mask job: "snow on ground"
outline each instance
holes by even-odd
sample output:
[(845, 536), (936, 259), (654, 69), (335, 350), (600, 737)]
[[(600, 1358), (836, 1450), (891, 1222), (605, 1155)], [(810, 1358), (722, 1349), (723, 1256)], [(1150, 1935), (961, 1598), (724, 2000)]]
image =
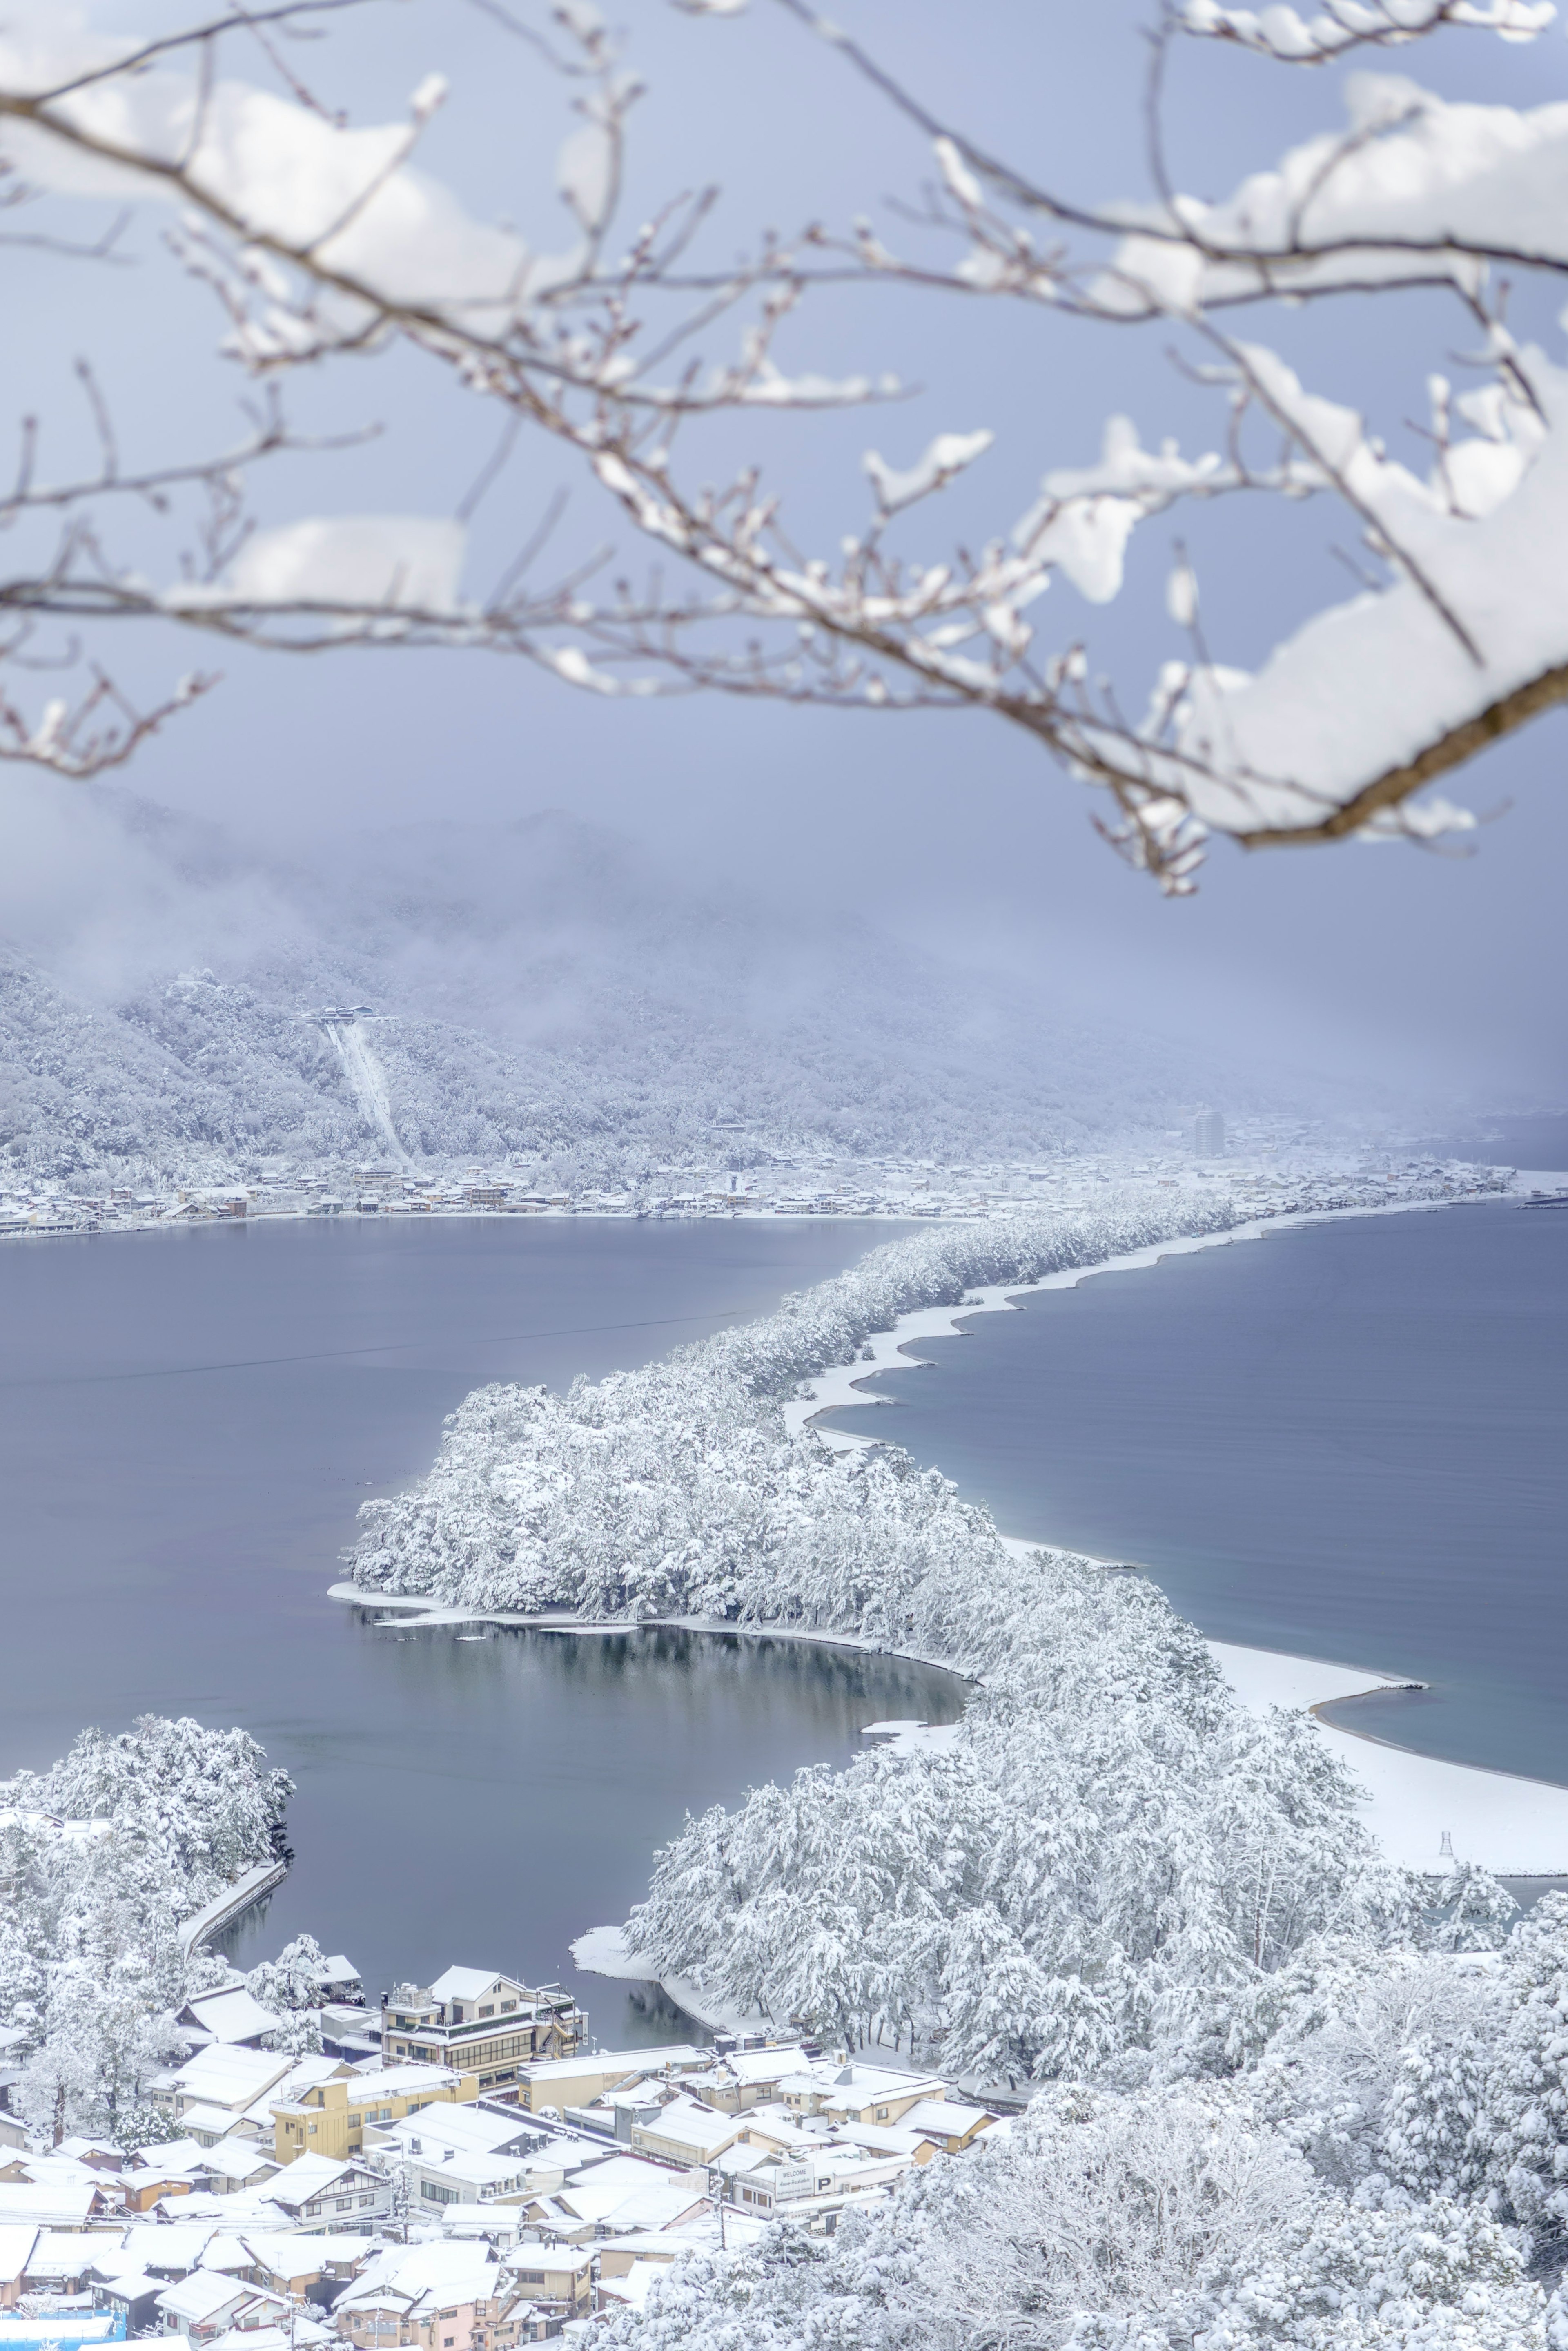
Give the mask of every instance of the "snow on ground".
[(656, 1979), (649, 1974), (649, 1962), (632, 1954), (627, 1948), (623, 1926), (602, 1926), (587, 1930), (569, 1946), (574, 1965), (582, 1971), (618, 1980), (645, 1982), (658, 1980), (666, 1995), (686, 2013), (711, 2030), (725, 2032), (774, 2031), (773, 2022), (758, 2012), (727, 2007), (684, 1978)]
[[(1555, 1876), (1568, 1874), (1568, 1789), (1492, 1771), (1447, 1762), (1347, 1730), (1318, 1716), (1318, 1728), (1335, 1754), (1368, 1792), (1367, 1822), (1394, 1863), (1429, 1871), (1444, 1866), (1443, 1836), (1449, 1834), (1456, 1859), (1479, 1861), (1498, 1876)], [(1309, 1708), (1376, 1690), (1411, 1686), (1374, 1672), (1211, 1642), (1210, 1646), (1227, 1681), (1243, 1704), (1260, 1713), (1271, 1705)]]

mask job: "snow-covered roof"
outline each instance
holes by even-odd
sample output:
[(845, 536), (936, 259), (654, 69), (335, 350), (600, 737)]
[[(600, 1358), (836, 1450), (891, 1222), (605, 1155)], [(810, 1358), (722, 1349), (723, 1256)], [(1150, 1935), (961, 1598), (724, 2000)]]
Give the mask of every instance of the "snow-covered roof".
[(205, 2351), (313, 2351), (313, 2347), (329, 2344), (335, 2339), (331, 2329), (295, 2309), (287, 2326), (247, 2327), (226, 2332), (211, 2339)]
[(173, 2178), (207, 2165), (210, 2150), (192, 2137), (185, 2137), (179, 2140), (150, 2143), (134, 2150), (130, 2160), (135, 2168), (129, 2171), (127, 2184), (135, 2188), (148, 2178)]
[(657, 2071), (662, 2060), (662, 2052), (649, 2048), (627, 2053), (601, 2052), (591, 2054), (585, 2053), (571, 2058), (529, 2061), (519, 2069), (520, 2075), (535, 2086), (556, 2080), (597, 2074), (616, 2080), (632, 2076), (644, 2077)]
[(35, 2229), (78, 2230), (85, 2226), (97, 2192), (97, 2185), (77, 2186), (52, 2180), (47, 2183), (0, 2183), (0, 2226), (31, 2226)]
[(641, 2309), (653, 2284), (666, 2276), (669, 2265), (666, 2260), (638, 2257), (624, 2273), (601, 2279), (598, 2291), (602, 2299), (615, 2302), (635, 2311)]
[(714, 2069), (721, 2076), (727, 2075), (739, 2084), (749, 2085), (775, 2083), (798, 2071), (802, 2061), (799, 2047), (783, 2047), (773, 2049), (736, 2051), (724, 2054)]
[(26, 2267), (28, 2277), (45, 2282), (81, 2275), (107, 2252), (119, 2252), (119, 2238), (108, 2232), (86, 2235), (75, 2231), (60, 2231), (45, 2228), (36, 2231), (36, 2244)]
[(526, 2169), (519, 2157), (502, 2157), (476, 2150), (451, 2150), (433, 2148), (421, 2157), (412, 2158), (427, 2171), (455, 2182), (462, 2182), (478, 2189), (524, 2186)]
[(387, 2248), (333, 2304), (336, 2312), (393, 2301), (410, 2303), (429, 2294), (438, 2304), (485, 2300), (496, 2292), (500, 2275), (488, 2247), (444, 2241), (413, 2246)]
[(249, 2105), (284, 2079), (296, 2061), (279, 2053), (214, 2043), (200, 2049), (174, 2072), (173, 2080), (183, 2096), (230, 2110)]
[(393, 2142), (410, 2150), (448, 2146), (464, 2151), (492, 2153), (524, 2134), (536, 2140), (538, 2130), (520, 2109), (508, 2116), (447, 2101), (438, 2101), (416, 2114), (380, 2126), (379, 2147)]
[[(663, 2230), (702, 2201), (702, 2188), (692, 2178), (634, 2158), (616, 2159), (578, 2175), (555, 2192), (549, 2201), (566, 2216), (617, 2233)], [(632, 2178), (621, 2166), (638, 2164), (638, 2175)]]
[(205, 2164), (213, 2173), (223, 2178), (249, 2180), (280, 2168), (275, 2154), (259, 2140), (232, 2135), (205, 2150)]
[(340, 1953), (324, 1958), (318, 1967), (312, 1971), (312, 1980), (317, 1983), (329, 1986), (337, 1982), (360, 1980), (359, 1972), (346, 1955)]
[(677, 2096), (657, 2113), (643, 2128), (647, 2134), (691, 2149), (694, 2154), (704, 2155), (732, 2140), (742, 2126), (739, 2118), (719, 2113), (686, 2096)]
[(11, 2284), (20, 2280), (27, 2267), (39, 2234), (37, 2225), (24, 2222), (0, 2225), (0, 2285)]
[(211, 2224), (182, 2222), (167, 2223), (143, 2222), (127, 2229), (122, 2246), (129, 2263), (168, 2271), (194, 2269), (216, 2231)]
[(202, 2254), (200, 2267), (204, 2270), (236, 2273), (253, 2265), (257, 2256), (242, 2235), (223, 2231), (213, 2237)]
[(960, 2136), (994, 2119), (986, 2109), (950, 2100), (923, 2100), (899, 2116), (899, 2127), (905, 2130), (924, 2131), (939, 2137)]
[(186, 2105), (180, 2118), (189, 2135), (209, 2132), (217, 2137), (226, 2137), (235, 2127), (235, 2116), (232, 2109), (205, 2105)]
[(449, 1968), (430, 1987), (431, 1997), (438, 2001), (477, 2000), (497, 1984), (512, 1982), (494, 1972), (454, 1966)]
[(176, 2283), (165, 2285), (159, 2291), (159, 2309), (190, 2325), (207, 2325), (220, 2314), (249, 2298), (257, 2289), (221, 2273), (198, 2270)]
[(348, 2077), (348, 2095), (350, 2105), (374, 2104), (389, 2097), (404, 2097), (427, 2090), (433, 2099), (440, 2089), (457, 2084), (459, 2074), (444, 2067), (417, 2064), (363, 2070), (358, 2069)]
[(277, 2031), (281, 2020), (275, 2012), (262, 2006), (244, 1986), (196, 1997), (186, 2004), (197, 2024), (219, 2043), (231, 2044), (255, 2040), (260, 2034)]
[(267, 2196), (288, 2205), (303, 2205), (320, 2194), (330, 2191), (338, 2181), (347, 2185), (358, 2168), (351, 2159), (329, 2158), (322, 2154), (306, 2153), (282, 2168), (278, 2176), (265, 2182)]
[(130, 2304), (149, 2296), (161, 2294), (171, 2284), (169, 2280), (135, 2268), (118, 2269), (99, 2277), (98, 2291), (110, 2297)]

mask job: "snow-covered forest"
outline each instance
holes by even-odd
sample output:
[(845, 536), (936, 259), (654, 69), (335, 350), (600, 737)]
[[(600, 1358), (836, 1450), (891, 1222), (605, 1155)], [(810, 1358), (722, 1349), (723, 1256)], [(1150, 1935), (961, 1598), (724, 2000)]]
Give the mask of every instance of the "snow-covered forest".
[(0, 2026), (20, 2036), (6, 2054), (23, 2065), (20, 2108), (36, 2129), (104, 2132), (127, 2146), (161, 2135), (162, 2120), (146, 2103), (149, 2075), (186, 2053), (171, 2020), (189, 1996), (224, 1980), (223, 1963), (185, 1949), (179, 1927), (244, 1871), (277, 1855), (291, 1783), (245, 1732), (148, 1716), (123, 1735), (88, 1729), (47, 1773), (25, 1771), (0, 1786)]
[[(1038, 986), (966, 967), (935, 949), (879, 938), (871, 925), (795, 914), (670, 879), (639, 844), (556, 813), (493, 827), (435, 824), (354, 838), (311, 861), (264, 859), (222, 833), (98, 787), (67, 810), (37, 802), (36, 863), (57, 860), (72, 879), (57, 914), (40, 897), (34, 872), (0, 885), (0, 1169), (58, 1177), (100, 1171), (113, 1182), (242, 1176), (281, 1157), (298, 1165), (387, 1159), (393, 1144), (415, 1165), (524, 1157), (544, 1180), (581, 1186), (639, 1182), (661, 1164), (744, 1166), (776, 1153), (1024, 1158), (1173, 1124), (1182, 1103), (1220, 1094), (1237, 1108), (1288, 1099), (1288, 1081), (1066, 1008), (1043, 1010)], [(384, 1085), (392, 1134), (386, 1134), (330, 1031), (302, 1015), (359, 1003), (375, 1015), (355, 1029)]]
[(1388, 1868), (1358, 1818), (1355, 1790), (1303, 1717), (1244, 1713), (1220, 1682), (1204, 1644), (1146, 1581), (1053, 1552), (1017, 1556), (946, 1481), (884, 1446), (845, 1458), (785, 1428), (783, 1406), (905, 1311), (1234, 1220), (1220, 1194), (1179, 1205), (1112, 1197), (1098, 1215), (927, 1233), (892, 1244), (761, 1322), (566, 1395), (496, 1387), (468, 1399), (421, 1489), (365, 1508), (354, 1573), (362, 1584), (473, 1607), (636, 1616), (680, 1613), (837, 1630), (950, 1662), (980, 1682), (961, 1724), (692, 1819), (662, 1855), (626, 1938), (650, 1975), (689, 1980), (714, 2005), (940, 2062), (945, 2072), (1037, 2093), (1012, 2136), (904, 2183), (888, 2206), (826, 2241), (781, 2227), (753, 2250), (688, 2257), (611, 2337), (646, 2351), (1046, 2346), (1429, 2346), (1476, 2351), (1547, 2345), (1546, 2292), (1568, 2231), (1568, 1901), (1551, 1896), (1517, 1926), (1510, 1896), (1471, 1865), (1429, 1879)]

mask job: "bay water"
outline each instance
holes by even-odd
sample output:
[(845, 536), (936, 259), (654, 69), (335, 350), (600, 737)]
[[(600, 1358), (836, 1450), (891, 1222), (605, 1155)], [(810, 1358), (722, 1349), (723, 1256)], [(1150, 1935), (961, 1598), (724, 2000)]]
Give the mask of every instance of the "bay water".
[(29, 1241), (0, 1249), (0, 1610), (5, 1659), (0, 1774), (48, 1764), (87, 1724), (120, 1729), (145, 1710), (245, 1727), (299, 1784), (288, 1820), (296, 1859), (287, 1881), (226, 1945), (247, 1966), (303, 1928), (353, 1959), (370, 1991), (460, 1962), (573, 1984), (607, 2044), (656, 2030), (623, 1986), (572, 1976), (567, 1944), (586, 1927), (619, 1920), (646, 1887), (652, 1850), (696, 1810), (812, 1762), (848, 1761), (871, 1719), (957, 1715), (964, 1685), (932, 1669), (802, 1643), (628, 1630), (595, 1637), (459, 1626), (416, 1630), (327, 1598), (363, 1499), (407, 1485), (434, 1459), (443, 1418), (474, 1385), (503, 1378), (555, 1385), (647, 1362), (836, 1273), (902, 1227), (855, 1219), (663, 1221), (387, 1218), (266, 1223)]
[(936, 1367), (894, 1371), (867, 1384), (894, 1405), (834, 1412), (833, 1424), (898, 1443), (992, 1509), (1003, 1531), (1143, 1567), (1183, 1614), (1216, 1638), (1406, 1675), (1431, 1686), (1422, 1693), (1352, 1700), (1332, 1710), (1343, 1726), (1452, 1760), (1568, 1783), (1568, 1210), (1510, 1201), (1355, 1218), (1274, 1232), (1019, 1300), (1020, 1313), (977, 1317), (965, 1332), (914, 1350)]

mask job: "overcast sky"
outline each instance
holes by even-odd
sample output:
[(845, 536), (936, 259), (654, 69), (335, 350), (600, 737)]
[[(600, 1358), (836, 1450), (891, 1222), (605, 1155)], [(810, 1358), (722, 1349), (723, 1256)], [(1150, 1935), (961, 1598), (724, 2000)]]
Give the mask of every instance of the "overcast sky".
[[(1284, 1061), (1500, 1101), (1567, 1097), (1561, 877), (1568, 862), (1567, 720), (1555, 715), (1460, 778), (1453, 795), (1500, 815), (1465, 862), (1397, 847), (1213, 856), (1196, 900), (1172, 905), (1116, 862), (1090, 829), (1094, 798), (1023, 739), (977, 716), (888, 717), (689, 702), (619, 707), (575, 693), (516, 662), (427, 653), (296, 661), (224, 653), (224, 688), (146, 749), (129, 783), (277, 847), (442, 814), (491, 821), (555, 805), (644, 836), (670, 862), (952, 940), (1039, 972), (1042, 990), (1276, 1048)], [(909, 403), (822, 423), (754, 418), (749, 429), (807, 539), (828, 546), (864, 514), (863, 450), (908, 465), (937, 431), (993, 427), (999, 439), (950, 506), (928, 508), (919, 541), (934, 557), (960, 528), (995, 532), (1022, 512), (1044, 468), (1089, 461), (1109, 412), (1206, 446), (1219, 420), (1152, 337), (893, 294), (827, 298), (792, 325), (780, 356), (791, 367), (894, 369), (921, 389)], [(751, 243), (759, 226), (870, 214), (898, 233), (887, 199), (914, 200), (930, 165), (921, 140), (768, 0), (732, 21), (695, 21), (654, 0), (617, 10), (650, 90), (640, 110), (631, 214), (677, 188), (715, 180), (725, 191), (714, 257)], [(836, 13), (952, 117), (1055, 185), (1086, 197), (1144, 193), (1141, 9), (1122, 0), (836, 0)], [(81, 448), (72, 358), (89, 355), (108, 390), (127, 456), (171, 457), (222, 437), (243, 385), (217, 360), (211, 299), (179, 277), (152, 210), (132, 230), (133, 270), (7, 254), (6, 408), (44, 415), (54, 472)], [(552, 176), (565, 117), (561, 89), (468, 0), (388, 0), (296, 57), (326, 99), (367, 122), (392, 118), (432, 66), (453, 85), (423, 157), (480, 215), (504, 214), (547, 249), (569, 242)], [(384, 423), (384, 436), (351, 455), (291, 460), (256, 486), (264, 518), (372, 510), (451, 514), (491, 452), (498, 419), (406, 353), (348, 365), (291, 394), (302, 423)], [(1180, 57), (1171, 100), (1176, 178), (1215, 195), (1295, 136), (1341, 120), (1340, 71), (1292, 72), (1208, 48)], [(1234, 509), (1195, 535), (1215, 655), (1251, 667), (1296, 616), (1344, 591), (1316, 514), (1298, 515), (1284, 542)], [(1309, 321), (1319, 387), (1367, 407), (1391, 439), (1425, 406), (1424, 374), (1462, 339), (1435, 308), (1385, 319), (1365, 299)], [(1568, 47), (1560, 29), (1529, 48), (1471, 35), (1386, 60), (1450, 93), (1531, 105), (1568, 96)], [(1095, 611), (1059, 582), (1055, 628), (1083, 630), (1140, 690), (1176, 645), (1161, 601), (1171, 530), (1146, 525), (1122, 604)], [(523, 444), (478, 518), (472, 590), (526, 537), (561, 469), (553, 452)], [(146, 637), (114, 658), (145, 692), (193, 659), (187, 644)], [(143, 33), (188, 21), (164, 0), (102, 0), (88, 21)], [(580, 491), (568, 526), (589, 541), (615, 521)], [(1288, 318), (1253, 328), (1288, 350), (1309, 327)]]

